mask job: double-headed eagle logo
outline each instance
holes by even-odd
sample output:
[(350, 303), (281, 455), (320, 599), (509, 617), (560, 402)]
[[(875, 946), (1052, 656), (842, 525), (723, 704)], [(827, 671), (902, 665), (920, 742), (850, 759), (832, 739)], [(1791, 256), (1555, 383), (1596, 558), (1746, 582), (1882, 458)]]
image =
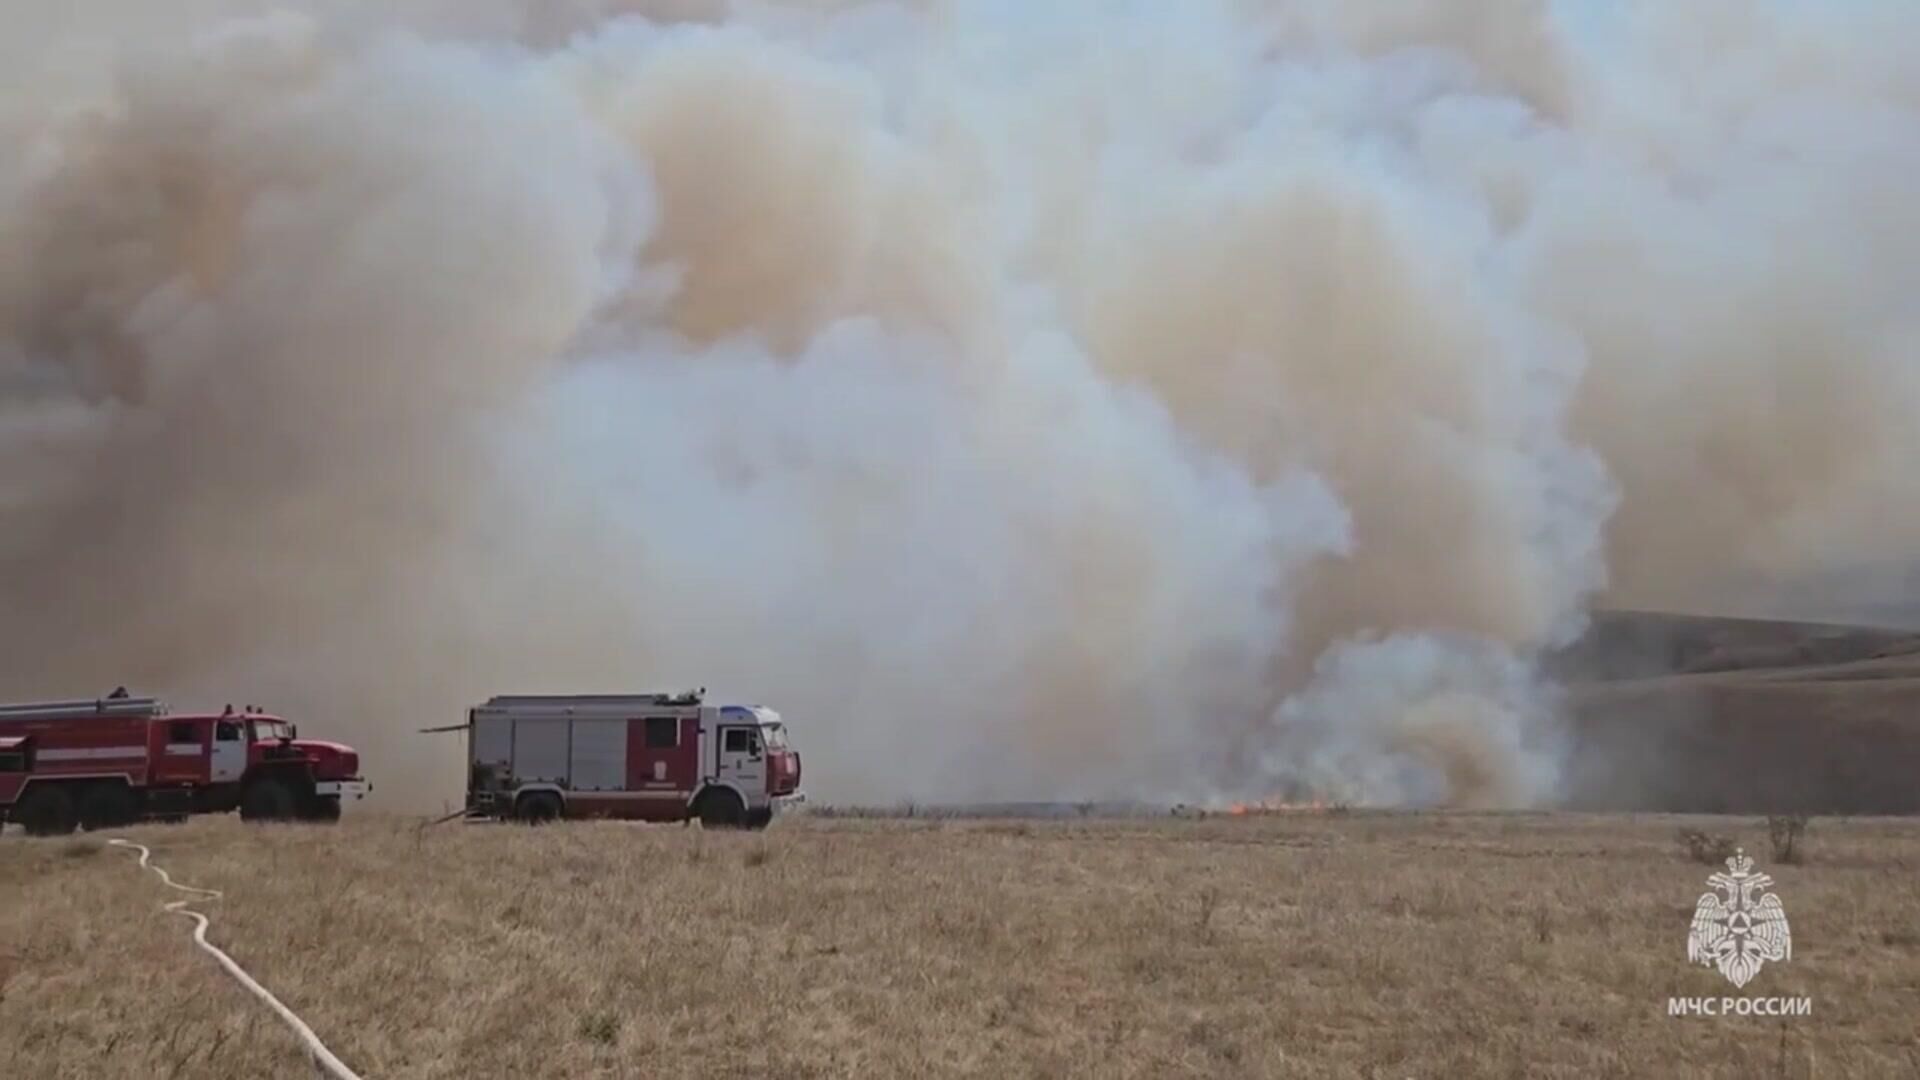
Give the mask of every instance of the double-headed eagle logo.
[(1754, 895), (1774, 883), (1770, 875), (1752, 872), (1753, 860), (1740, 850), (1726, 862), (1730, 872), (1711, 874), (1707, 883), (1716, 890), (1703, 893), (1697, 902), (1688, 939), (1688, 962), (1716, 968), (1737, 987), (1742, 987), (1758, 973), (1764, 962), (1788, 960), (1791, 951), (1790, 928), (1780, 899), (1773, 892)]

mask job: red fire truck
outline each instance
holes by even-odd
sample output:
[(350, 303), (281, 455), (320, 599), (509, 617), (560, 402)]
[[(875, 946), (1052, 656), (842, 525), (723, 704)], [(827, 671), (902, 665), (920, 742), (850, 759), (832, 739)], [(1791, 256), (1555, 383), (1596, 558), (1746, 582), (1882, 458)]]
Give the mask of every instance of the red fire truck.
[(469, 776), (466, 816), (540, 823), (558, 818), (609, 818), (656, 821), (700, 820), (706, 826), (761, 828), (778, 812), (806, 800), (800, 788), (801, 763), (778, 713), (762, 706), (705, 704), (700, 693), (557, 696), (497, 696), (469, 710), (467, 723), (427, 731), (465, 731), (468, 735)]
[(252, 706), (215, 713), (174, 713), (157, 698), (130, 696), (123, 688), (104, 698), (0, 705), (0, 822), (15, 822), (33, 835), (58, 835), (82, 828), (116, 827), (147, 819), (182, 821), (190, 814), (239, 811), (244, 820), (338, 821), (342, 799), (362, 799), (371, 786), (360, 778), (357, 752), (339, 743), (298, 739), (294, 725)]

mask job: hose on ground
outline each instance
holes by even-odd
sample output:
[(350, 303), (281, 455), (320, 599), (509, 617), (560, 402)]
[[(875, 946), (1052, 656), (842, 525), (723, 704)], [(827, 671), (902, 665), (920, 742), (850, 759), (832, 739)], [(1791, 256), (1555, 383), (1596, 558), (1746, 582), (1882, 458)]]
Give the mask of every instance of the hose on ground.
[[(187, 905), (196, 901), (191, 897), (164, 904), (163, 910), (188, 916), (197, 924), (192, 936), (195, 944), (214, 957), (221, 966), (250, 992), (273, 1009), (294, 1032), (316, 1063), (335, 1080), (362, 1080), (327, 1048), (310, 1027), (259, 983), (225, 952), (205, 939), (210, 920), (199, 912), (185, 909)], [(139, 866), (154, 871), (168, 887), (206, 899), (220, 899), (224, 895), (219, 891), (199, 888), (175, 882), (164, 869), (150, 863), (150, 851), (145, 846), (118, 838), (107, 841), (110, 845), (139, 850)]]

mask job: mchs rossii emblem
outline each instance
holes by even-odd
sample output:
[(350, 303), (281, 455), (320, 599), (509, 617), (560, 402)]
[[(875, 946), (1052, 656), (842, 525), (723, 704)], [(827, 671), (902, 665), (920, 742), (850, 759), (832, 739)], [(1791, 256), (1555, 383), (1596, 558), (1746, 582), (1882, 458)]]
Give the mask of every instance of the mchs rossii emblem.
[(1767, 962), (1789, 960), (1791, 949), (1790, 928), (1782, 903), (1776, 894), (1762, 891), (1774, 883), (1769, 874), (1753, 872), (1753, 860), (1740, 850), (1726, 861), (1729, 871), (1713, 873), (1707, 880), (1712, 889), (1699, 897), (1689, 933), (1687, 954), (1689, 962), (1717, 968), (1735, 987), (1744, 987)]

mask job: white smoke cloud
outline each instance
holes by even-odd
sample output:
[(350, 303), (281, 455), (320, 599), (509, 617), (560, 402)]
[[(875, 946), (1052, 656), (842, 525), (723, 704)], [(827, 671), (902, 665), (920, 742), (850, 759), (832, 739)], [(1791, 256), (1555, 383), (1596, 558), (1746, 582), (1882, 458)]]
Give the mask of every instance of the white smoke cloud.
[(1920, 529), (1912, 461), (1920, 212), (1899, 185), (1920, 161), (1920, 83), (1896, 46), (1920, 18), (1900, 10), (1736, 5), (1201, 3), (1178, 5), (526, 0), (148, 5), (82, 0), (14, 16), (0, 65), (0, 642), (4, 693), (86, 693), (122, 682), (208, 703), (263, 699), (354, 742), (412, 806), (458, 796), (457, 748), (411, 735), (490, 693), (705, 685), (772, 704), (794, 720), (814, 792), (831, 799), (1248, 795), (1300, 784), (1361, 802), (1519, 805), (1553, 800), (1564, 755), (1555, 699), (1533, 657), (1577, 634), (1594, 599), (1707, 604), (1722, 574), (1795, 575), (1910, 550)]
[(1502, 808), (1551, 803), (1568, 760), (1569, 744), (1558, 714), (1556, 696), (1520, 658), (1481, 639), (1428, 634), (1342, 641), (1322, 653), (1308, 687), (1280, 706), (1263, 764), (1268, 774), (1283, 777), (1302, 795), (1329, 801), (1418, 807), (1447, 806)]

